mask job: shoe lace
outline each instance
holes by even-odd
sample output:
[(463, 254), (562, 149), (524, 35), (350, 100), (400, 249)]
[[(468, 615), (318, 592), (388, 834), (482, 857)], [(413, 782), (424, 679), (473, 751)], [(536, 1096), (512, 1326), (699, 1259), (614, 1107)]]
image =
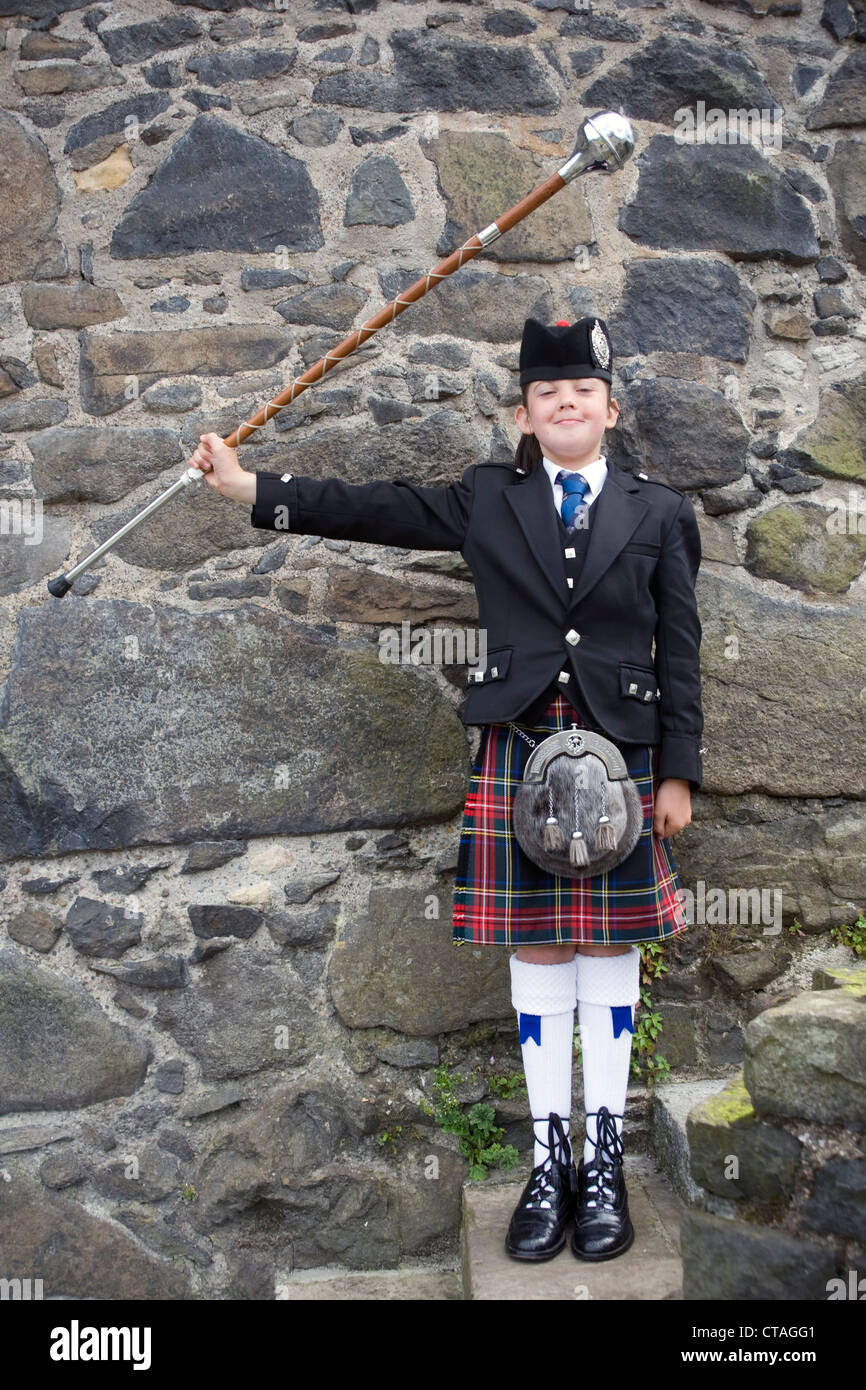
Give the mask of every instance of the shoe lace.
[(615, 1165), (621, 1164), (623, 1157), (623, 1145), (621, 1136), (617, 1130), (614, 1118), (606, 1107), (601, 1107), (599, 1111), (588, 1113), (596, 1115), (597, 1138), (595, 1142), (595, 1158), (584, 1170), (587, 1196), (585, 1206), (614, 1211), (616, 1194)]
[(570, 1147), (560, 1117), (552, 1111), (548, 1117), (548, 1144), (538, 1138), (537, 1143), (548, 1150), (547, 1156), (540, 1165), (533, 1169), (531, 1176), (534, 1180), (523, 1205), (527, 1209), (551, 1209), (551, 1202), (547, 1199), (556, 1193), (556, 1187), (552, 1180), (551, 1172), (554, 1153), (558, 1154), (557, 1162), (570, 1162)]

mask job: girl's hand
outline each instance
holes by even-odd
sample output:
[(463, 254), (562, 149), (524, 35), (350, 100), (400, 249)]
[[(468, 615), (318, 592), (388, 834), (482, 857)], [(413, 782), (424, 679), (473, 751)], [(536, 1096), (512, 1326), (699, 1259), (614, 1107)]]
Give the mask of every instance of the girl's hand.
[(248, 473), (239, 466), (237, 451), (226, 446), (221, 437), (217, 433), (200, 434), (199, 444), (189, 460), (189, 466), (199, 468), (204, 475), (204, 481), (222, 495), (235, 500), (249, 500), (249, 480), (255, 481), (254, 475)]
[(691, 822), (690, 784), (688, 780), (668, 778), (661, 781), (657, 789), (654, 808), (653, 832), (661, 838), (674, 836)]

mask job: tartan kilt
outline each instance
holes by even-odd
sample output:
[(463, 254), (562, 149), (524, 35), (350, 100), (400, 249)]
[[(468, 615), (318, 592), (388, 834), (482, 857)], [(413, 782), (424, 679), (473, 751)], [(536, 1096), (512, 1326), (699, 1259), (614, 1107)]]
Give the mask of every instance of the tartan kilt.
[[(575, 943), (615, 944), (666, 940), (688, 927), (679, 896), (681, 888), (669, 841), (654, 834), (652, 825), (659, 752), (658, 745), (618, 744), (643, 802), (644, 820), (640, 837), (632, 854), (608, 872), (579, 879), (547, 873), (524, 854), (512, 829), (512, 804), (532, 748), (505, 723), (484, 725), (463, 814), (454, 891), (452, 936), (454, 944), (470, 943), (514, 946)], [(564, 695), (558, 693), (535, 723), (519, 726), (535, 739), (577, 724), (588, 727)]]

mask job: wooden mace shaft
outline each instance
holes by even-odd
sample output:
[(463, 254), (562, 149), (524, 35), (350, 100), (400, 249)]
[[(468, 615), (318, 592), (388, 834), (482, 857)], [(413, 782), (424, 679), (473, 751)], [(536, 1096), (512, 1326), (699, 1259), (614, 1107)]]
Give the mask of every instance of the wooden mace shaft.
[(550, 176), (491, 225), (497, 233), (481, 240), (482, 234), (476, 234), (375, 314), (296, 378), (280, 393), (223, 440), (228, 447), (235, 448), (302, 392), (319, 380), (378, 331), (431, 289), (480, 253), (497, 236), (508, 231), (565, 186), (567, 181), (557, 172)]

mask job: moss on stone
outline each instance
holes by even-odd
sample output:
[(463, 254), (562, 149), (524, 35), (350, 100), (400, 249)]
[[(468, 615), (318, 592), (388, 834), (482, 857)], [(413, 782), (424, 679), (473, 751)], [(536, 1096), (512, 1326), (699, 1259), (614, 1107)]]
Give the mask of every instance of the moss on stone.
[(816, 471), (826, 476), (862, 482), (866, 481), (866, 452), (863, 447), (866, 436), (866, 385), (849, 386), (843, 391), (823, 391), (818, 415), (815, 421), (797, 441), (797, 447), (808, 452), (814, 462)]
[(857, 997), (866, 999), (866, 964), (849, 966), (824, 966), (814, 971), (812, 984), (814, 990), (841, 988)]
[(752, 1122), (756, 1118), (750, 1095), (744, 1084), (743, 1073), (741, 1070), (721, 1091), (701, 1102), (690, 1111), (689, 1119), (692, 1123), (716, 1126), (730, 1126)]
[(845, 592), (859, 575), (866, 560), (866, 536), (858, 533), (832, 534), (827, 529), (827, 511), (810, 504), (780, 504), (755, 519), (749, 527), (746, 567), (760, 577), (769, 578), (802, 590), (830, 593)]

